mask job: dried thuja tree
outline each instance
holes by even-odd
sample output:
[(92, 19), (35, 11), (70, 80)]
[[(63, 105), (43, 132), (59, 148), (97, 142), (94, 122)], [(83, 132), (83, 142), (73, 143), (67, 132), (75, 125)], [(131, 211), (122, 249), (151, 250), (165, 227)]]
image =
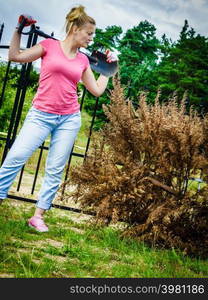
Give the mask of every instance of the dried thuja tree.
[(129, 224), (123, 234), (129, 236), (135, 237), (152, 245), (157, 245), (167, 247), (178, 247), (186, 253), (204, 256), (208, 254), (208, 203), (206, 183), (204, 188), (199, 191), (189, 188), (190, 178), (202, 176), (206, 181), (207, 159), (207, 150), (204, 144), (208, 136), (208, 121), (202, 120), (193, 111), (186, 115), (185, 108), (185, 97), (181, 100), (179, 105), (175, 95), (165, 104), (159, 104), (159, 92), (155, 100), (155, 105), (147, 105), (145, 93), (140, 96), (138, 109), (134, 109), (131, 103), (125, 99), (123, 90), (118, 79), (114, 84), (114, 89), (111, 95), (111, 105), (103, 107), (109, 120), (100, 137), (96, 137), (91, 151), (82, 166), (73, 168), (71, 174), (70, 182), (79, 186), (74, 194), (83, 208), (94, 209), (99, 220), (104, 220), (108, 222), (121, 220)]

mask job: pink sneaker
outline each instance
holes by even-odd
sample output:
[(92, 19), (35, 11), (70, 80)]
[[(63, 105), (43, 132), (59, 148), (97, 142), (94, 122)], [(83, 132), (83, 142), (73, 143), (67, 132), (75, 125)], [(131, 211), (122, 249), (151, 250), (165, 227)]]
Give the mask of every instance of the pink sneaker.
[(35, 229), (39, 232), (48, 232), (48, 228), (41, 217), (34, 216), (32, 217), (28, 220), (28, 225), (33, 228)]

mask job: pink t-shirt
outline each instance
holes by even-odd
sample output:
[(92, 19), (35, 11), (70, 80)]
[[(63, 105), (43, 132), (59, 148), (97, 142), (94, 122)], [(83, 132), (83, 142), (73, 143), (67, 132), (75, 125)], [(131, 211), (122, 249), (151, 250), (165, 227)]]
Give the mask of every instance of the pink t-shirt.
[(81, 78), (83, 73), (89, 65), (89, 61), (87, 57), (83, 53), (78, 52), (75, 58), (71, 59), (66, 56), (61, 48), (60, 41), (48, 38), (40, 42), (40, 45), (44, 48), (44, 52), (41, 58), (41, 69), (39, 81), (39, 86), (36, 94), (33, 100), (33, 106), (38, 109), (45, 112), (64, 115), (65, 114), (72, 114), (79, 111), (80, 107), (78, 100), (77, 89), (77, 85)]

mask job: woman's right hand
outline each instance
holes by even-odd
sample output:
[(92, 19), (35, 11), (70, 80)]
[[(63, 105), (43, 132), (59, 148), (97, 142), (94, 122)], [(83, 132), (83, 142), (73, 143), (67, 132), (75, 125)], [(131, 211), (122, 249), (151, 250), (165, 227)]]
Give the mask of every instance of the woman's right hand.
[(25, 50), (20, 50), (20, 46), (21, 32), (24, 26), (29, 26), (37, 22), (31, 16), (24, 14), (22, 14), (18, 19), (18, 23), (10, 44), (8, 55), (8, 60), (11, 61), (22, 63), (26, 63), (35, 61), (43, 55), (44, 51), (43, 47), (39, 44), (35, 45), (34, 46), (30, 48), (26, 48)]
[(25, 14), (23, 14), (19, 16), (18, 21), (16, 28), (16, 29), (20, 29), (19, 28), (23, 23), (24, 21), (24, 26), (22, 27), (27, 26), (29, 26), (37, 22), (38, 21), (34, 20), (32, 16)]

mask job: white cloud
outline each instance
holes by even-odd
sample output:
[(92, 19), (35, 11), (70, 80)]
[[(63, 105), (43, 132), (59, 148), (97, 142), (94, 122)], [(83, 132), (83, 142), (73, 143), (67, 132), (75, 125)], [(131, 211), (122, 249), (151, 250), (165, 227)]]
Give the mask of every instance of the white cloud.
[[(156, 27), (158, 36), (160, 36), (164, 33), (173, 40), (177, 39), (184, 23), (184, 19), (188, 19), (190, 26), (194, 28), (196, 32), (207, 36), (207, 30), (208, 0), (121, 0), (64, 0), (7, 0), (1, 2), (0, 19), (0, 23), (5, 21), (5, 28), (2, 43), (9, 43), (13, 29), (16, 24), (18, 16), (22, 13), (27, 13), (33, 15), (37, 20), (41, 30), (49, 34), (54, 30), (56, 38), (64, 38), (64, 33), (63, 29), (65, 21), (65, 17), (69, 10), (74, 6), (81, 4), (85, 6), (87, 13), (95, 19), (99, 28), (104, 28), (111, 25), (117, 25), (122, 27), (124, 31), (136, 25), (141, 21), (146, 19)], [(23, 41), (26, 40), (23, 36)]]

